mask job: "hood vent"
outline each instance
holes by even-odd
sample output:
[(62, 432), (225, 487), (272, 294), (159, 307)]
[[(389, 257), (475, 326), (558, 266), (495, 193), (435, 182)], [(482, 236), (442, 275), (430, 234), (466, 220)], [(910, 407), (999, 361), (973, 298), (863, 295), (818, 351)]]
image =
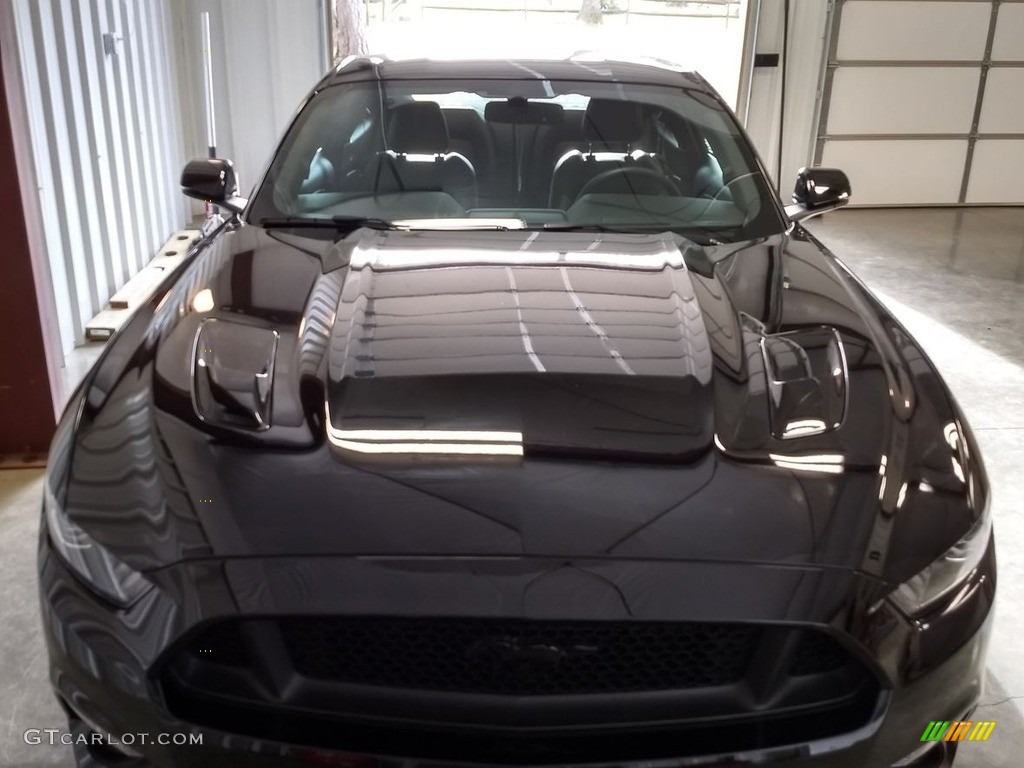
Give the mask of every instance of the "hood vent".
[(192, 396), (195, 411), (203, 421), (221, 426), (251, 430), (264, 430), (270, 427), (271, 405), (275, 362), (279, 335), (275, 330), (211, 318), (202, 323), (196, 335), (193, 355)]
[(772, 433), (777, 439), (786, 440), (823, 434), (838, 429), (845, 417), (848, 395), (848, 375), (846, 358), (841, 338), (833, 327), (820, 327), (762, 337), (761, 344), (767, 378)]

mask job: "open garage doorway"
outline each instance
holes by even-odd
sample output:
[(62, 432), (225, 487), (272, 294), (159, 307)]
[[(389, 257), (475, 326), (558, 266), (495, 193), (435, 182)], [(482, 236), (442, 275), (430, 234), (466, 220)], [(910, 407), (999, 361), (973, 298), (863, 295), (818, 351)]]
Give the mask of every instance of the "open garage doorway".
[(735, 106), (739, 84), (748, 4), (757, 0), (434, 0), (366, 0), (364, 7), (368, 51), (396, 57), (464, 58), (504, 56), (523, 58), (565, 57), (577, 52), (594, 52), (606, 57), (655, 58), (700, 71), (731, 105)]

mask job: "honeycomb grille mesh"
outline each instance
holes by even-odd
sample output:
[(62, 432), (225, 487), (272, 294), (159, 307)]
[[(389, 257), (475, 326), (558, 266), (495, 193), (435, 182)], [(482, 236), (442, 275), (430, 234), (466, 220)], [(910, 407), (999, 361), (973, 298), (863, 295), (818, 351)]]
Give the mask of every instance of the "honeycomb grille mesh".
[(374, 686), (502, 695), (558, 695), (670, 690), (727, 685), (743, 678), (760, 636), (760, 629), (742, 625), (695, 623), (593, 622), (369, 617), (288, 619), (279, 625), (295, 670), (310, 678)]
[(251, 667), (253, 659), (249, 654), (241, 623), (227, 621), (215, 624), (210, 627), (191, 643), (189, 650), (191, 655), (203, 661), (221, 665), (242, 668)]
[(842, 668), (850, 662), (847, 654), (835, 640), (827, 635), (817, 632), (805, 632), (793, 658), (790, 674), (794, 676), (816, 675), (834, 671)]

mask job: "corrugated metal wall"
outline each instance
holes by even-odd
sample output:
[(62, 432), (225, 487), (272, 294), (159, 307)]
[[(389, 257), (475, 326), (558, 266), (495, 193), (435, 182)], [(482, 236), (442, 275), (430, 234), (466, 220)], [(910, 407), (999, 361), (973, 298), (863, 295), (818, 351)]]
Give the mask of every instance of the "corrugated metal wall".
[(178, 179), (185, 156), (177, 98), (176, 70), (170, 36), (172, 0), (13, 0), (37, 177), (63, 345), (66, 352), (82, 340), (84, 325), (119, 287), (145, 264), (171, 233), (185, 225), (189, 211), (178, 189)]

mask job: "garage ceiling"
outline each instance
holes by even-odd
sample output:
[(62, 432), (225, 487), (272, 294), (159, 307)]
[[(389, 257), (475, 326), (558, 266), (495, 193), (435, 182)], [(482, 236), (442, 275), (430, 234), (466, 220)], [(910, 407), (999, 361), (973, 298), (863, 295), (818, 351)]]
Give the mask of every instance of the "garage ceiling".
[(1002, 204), (1024, 202), (1021, 183), (1006, 169), (1024, 167), (1024, 13), (1024, 0), (836, 0), (831, 11), (828, 59), (816, 140), (815, 163), (845, 168), (853, 182), (859, 205)]

